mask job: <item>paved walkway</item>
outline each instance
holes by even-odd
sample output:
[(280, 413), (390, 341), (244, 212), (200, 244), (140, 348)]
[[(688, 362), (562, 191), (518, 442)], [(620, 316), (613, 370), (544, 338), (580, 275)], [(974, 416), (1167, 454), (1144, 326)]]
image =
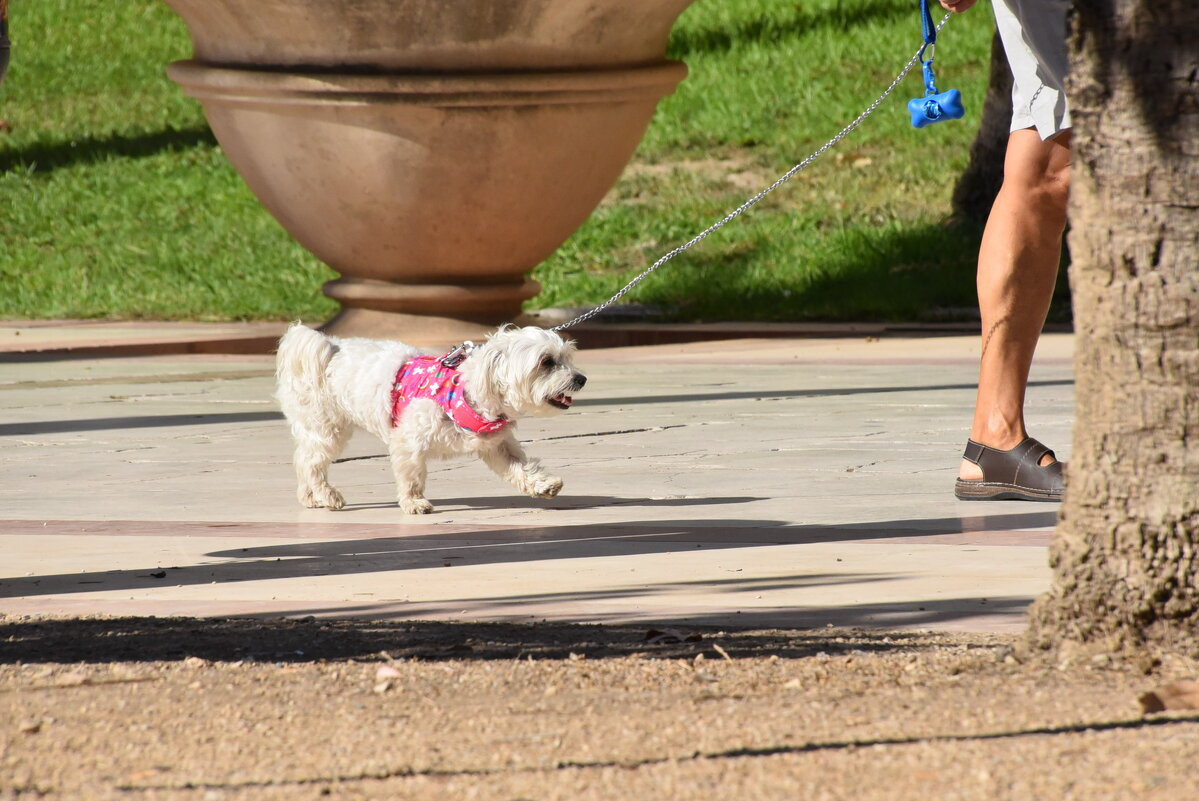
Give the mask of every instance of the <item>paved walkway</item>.
[[(1022, 628), (1027, 604), (1049, 584), (1046, 553), (1057, 505), (1015, 502), (965, 503), (953, 499), (952, 485), (972, 406), (978, 342), (969, 336), (863, 336), (751, 339), (581, 351), (579, 363), (590, 379), (572, 410), (552, 419), (521, 422), (519, 437), (567, 483), (562, 496), (548, 501), (518, 497), (480, 464), (463, 460), (435, 464), (427, 487), (437, 513), (416, 519), (397, 510), (382, 444), (360, 433), (331, 475), (349, 503), (344, 511), (305, 510), (295, 502), (288, 433), (272, 399), (272, 358), (252, 353), (277, 327), (233, 328), (0, 324), (0, 613), (31, 614), (362, 616), (383, 619), (631, 621), (782, 627), (856, 626), (1008, 631)], [(1035, 434), (1068, 459), (1073, 407), (1070, 335), (1049, 333), (1041, 342), (1029, 392), (1028, 415)], [(127, 347), (88, 350), (118, 338)]]

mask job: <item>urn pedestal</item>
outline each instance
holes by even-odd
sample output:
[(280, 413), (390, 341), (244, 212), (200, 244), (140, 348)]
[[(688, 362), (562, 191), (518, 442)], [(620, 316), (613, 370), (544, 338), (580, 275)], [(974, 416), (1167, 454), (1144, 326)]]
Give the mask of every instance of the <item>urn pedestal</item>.
[(437, 345), (471, 337), (519, 315), (522, 302), (539, 291), (527, 273), (552, 253), (588, 216), (621, 173), (643, 135), (657, 104), (685, 76), (685, 66), (662, 58), (671, 24), (691, 0), (473, 0), (166, 0), (186, 21), (194, 42), (195, 59), (171, 64), (168, 75), (199, 101), (222, 149), (256, 196), (294, 238), (342, 276), (323, 288), (343, 309), (324, 328), (339, 335), (389, 337)]

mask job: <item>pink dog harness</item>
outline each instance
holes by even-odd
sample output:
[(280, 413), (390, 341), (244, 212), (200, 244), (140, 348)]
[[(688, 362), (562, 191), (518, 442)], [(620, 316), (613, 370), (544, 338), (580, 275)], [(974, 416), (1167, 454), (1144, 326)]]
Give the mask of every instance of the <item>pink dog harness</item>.
[(404, 411), (413, 400), (424, 398), (434, 400), (456, 424), (465, 429), (476, 433), (487, 434), (501, 430), (512, 421), (504, 417), (495, 420), (487, 420), (467, 403), (460, 371), (444, 365), (440, 357), (428, 356), (419, 356), (404, 364), (397, 373), (391, 395), (392, 410), (391, 415), (393, 428), (398, 424)]

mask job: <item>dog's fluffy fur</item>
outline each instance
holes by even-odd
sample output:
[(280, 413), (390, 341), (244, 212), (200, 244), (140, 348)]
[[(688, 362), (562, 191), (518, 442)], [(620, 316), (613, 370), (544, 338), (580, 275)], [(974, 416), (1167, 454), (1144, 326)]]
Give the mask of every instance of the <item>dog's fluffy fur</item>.
[[(412, 400), (394, 428), (391, 419), (391, 392), (399, 367), (424, 352), (398, 341), (329, 337), (297, 323), (280, 340), (277, 359), (277, 396), (295, 439), (294, 461), (300, 502), (307, 507), (343, 508), (345, 499), (328, 481), (328, 468), (348, 443), (355, 425), (379, 437), (386, 444), (396, 480), (399, 506), (409, 514), (431, 513), (433, 506), (424, 496), (427, 459), (474, 453), (522, 493), (548, 499), (559, 494), (564, 482), (544, 471), (537, 460), (527, 457), (515, 438), (513, 423), (491, 434), (477, 434), (457, 426), (432, 399)], [(571, 363), (575, 345), (553, 332), (535, 327), (517, 328), (505, 325), (475, 349), (460, 366), (469, 403), (488, 419), (542, 416), (570, 406), (572, 396), (587, 380)]]

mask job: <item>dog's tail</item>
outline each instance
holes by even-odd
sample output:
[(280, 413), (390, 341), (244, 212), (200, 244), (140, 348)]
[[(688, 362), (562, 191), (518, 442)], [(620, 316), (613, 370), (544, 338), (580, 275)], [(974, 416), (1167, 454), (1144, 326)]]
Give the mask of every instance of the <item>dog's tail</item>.
[(336, 352), (336, 346), (324, 335), (297, 322), (291, 325), (278, 344), (276, 366), (277, 393), (284, 412), (289, 418), (293, 418), (291, 404), (316, 403), (323, 394), (329, 364)]

